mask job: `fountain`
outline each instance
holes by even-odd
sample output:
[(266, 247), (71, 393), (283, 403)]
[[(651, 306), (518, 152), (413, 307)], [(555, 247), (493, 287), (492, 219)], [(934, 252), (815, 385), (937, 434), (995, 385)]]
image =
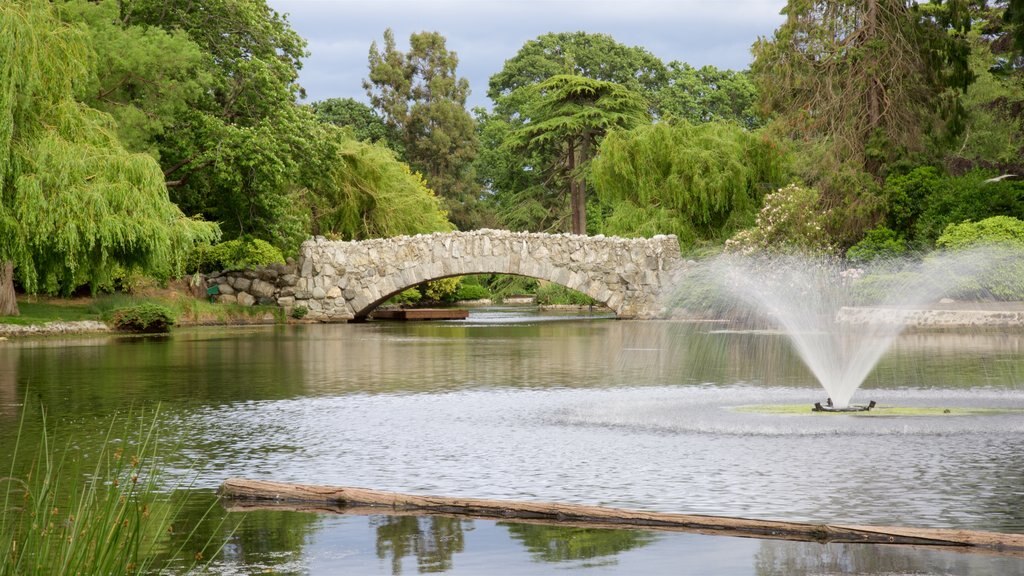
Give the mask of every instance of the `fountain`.
[[(874, 402), (864, 405), (851, 405), (853, 395), (906, 326), (908, 314), (935, 302), (952, 290), (959, 289), (1013, 255), (1000, 250), (980, 249), (933, 255), (923, 259), (891, 260), (876, 264), (868, 271), (852, 267), (836, 258), (781, 255), (744, 256), (728, 254), (713, 260), (695, 271), (687, 285), (703, 296), (703, 306), (713, 306), (712, 314), (723, 315), (748, 327), (769, 322), (786, 335), (799, 356), (828, 394), (828, 400), (814, 404), (815, 411), (846, 412), (874, 408)], [(871, 314), (857, 314), (869, 309)], [(720, 290), (707, 290), (716, 285)]]

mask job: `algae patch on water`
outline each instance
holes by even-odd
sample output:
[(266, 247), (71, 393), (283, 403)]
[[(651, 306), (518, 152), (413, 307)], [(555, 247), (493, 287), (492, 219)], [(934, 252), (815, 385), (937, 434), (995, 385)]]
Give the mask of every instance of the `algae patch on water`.
[(884, 405), (880, 404), (869, 411), (853, 412), (814, 412), (810, 403), (803, 404), (769, 404), (736, 406), (731, 408), (734, 412), (773, 415), (805, 415), (819, 417), (852, 416), (859, 417), (942, 417), (965, 416), (985, 416), (1007, 414), (1024, 414), (1024, 409), (1020, 408), (941, 407), (899, 406)]

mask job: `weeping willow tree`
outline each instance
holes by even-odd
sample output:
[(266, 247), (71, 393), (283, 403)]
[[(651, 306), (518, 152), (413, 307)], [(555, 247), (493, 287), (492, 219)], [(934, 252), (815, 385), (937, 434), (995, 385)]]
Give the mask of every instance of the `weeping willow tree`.
[(382, 145), (356, 141), (332, 126), (321, 126), (314, 137), (318, 142), (315, 148), (316, 162), (307, 162), (304, 193), (311, 212), (314, 233), (345, 239), (360, 239), (452, 230), (453, 226), (441, 206), (441, 200), (426, 184), (423, 178), (397, 159), (392, 151)]
[(115, 264), (164, 275), (179, 269), (185, 254), (196, 241), (214, 241), (220, 235), (216, 225), (186, 218), (168, 198), (162, 171), (151, 156), (127, 152), (118, 142), (110, 116), (76, 102), (74, 90), (92, 75), (90, 48), (79, 30), (60, 24), (46, 0), (21, 0), (0, 4), (0, 264), (0, 315), (17, 315), (13, 281), (17, 279), (27, 292), (67, 293), (84, 284), (95, 286), (107, 280)]
[(614, 131), (605, 137), (591, 167), (591, 178), (604, 215), (602, 231), (609, 234), (648, 237), (658, 234), (676, 234), (684, 246), (691, 246), (698, 241), (725, 238), (736, 230), (752, 224), (764, 194), (773, 189), (784, 179), (783, 157), (777, 145), (760, 135), (748, 132), (734, 123), (714, 122), (693, 125), (686, 121), (674, 124), (662, 123), (643, 126), (630, 131)]

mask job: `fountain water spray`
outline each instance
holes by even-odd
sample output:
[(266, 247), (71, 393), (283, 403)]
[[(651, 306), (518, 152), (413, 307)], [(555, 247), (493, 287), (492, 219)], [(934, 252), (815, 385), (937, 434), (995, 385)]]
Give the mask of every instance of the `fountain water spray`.
[[(799, 356), (828, 393), (826, 405), (816, 404), (816, 409), (849, 412), (853, 395), (905, 327), (908, 312), (921, 309), (955, 289), (959, 289), (989, 270), (1020, 258), (1020, 254), (990, 248), (931, 255), (923, 259), (891, 260), (873, 265), (868, 271), (851, 267), (839, 259), (788, 255), (758, 256), (723, 255), (692, 273), (706, 296), (710, 285), (722, 288), (710, 297), (718, 313), (750, 325), (765, 318), (785, 333)], [(873, 313), (867, 316), (851, 313), (866, 308), (873, 308)]]

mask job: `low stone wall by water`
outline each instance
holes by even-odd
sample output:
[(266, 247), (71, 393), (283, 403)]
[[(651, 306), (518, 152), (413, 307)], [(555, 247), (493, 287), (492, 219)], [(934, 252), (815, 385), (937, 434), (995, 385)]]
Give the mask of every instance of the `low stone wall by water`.
[(107, 332), (111, 330), (105, 323), (98, 321), (56, 321), (38, 325), (28, 325), (0, 324), (0, 337), (40, 336), (70, 334), (79, 334), (103, 332)]
[(839, 310), (837, 321), (853, 325), (878, 324), (906, 325), (913, 328), (932, 329), (974, 327), (998, 328), (1003, 327), (1024, 327), (1024, 310), (971, 308), (965, 303), (958, 309), (901, 309), (887, 308), (845, 307)]
[(209, 287), (216, 286), (217, 290), (213, 297), (216, 302), (251, 306), (256, 304), (267, 305), (278, 305), (288, 309), (295, 305), (295, 288), (298, 281), (298, 267), (294, 260), (290, 259), (286, 264), (275, 264), (250, 270), (222, 271), (205, 275), (205, 284)]

